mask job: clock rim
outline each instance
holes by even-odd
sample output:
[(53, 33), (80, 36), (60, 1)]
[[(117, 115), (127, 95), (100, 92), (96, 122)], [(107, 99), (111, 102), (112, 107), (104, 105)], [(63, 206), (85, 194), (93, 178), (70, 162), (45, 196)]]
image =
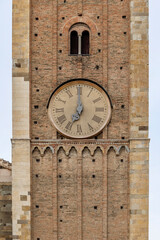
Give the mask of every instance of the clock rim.
[(52, 97), (56, 91), (64, 85), (66, 85), (68, 83), (72, 82), (76, 81), (75, 82), (80, 80), (93, 83), (94, 84), (101, 88), (106, 94), (109, 99), (111, 107), (112, 110), (113, 108), (113, 107), (111, 99), (108, 93), (103, 86), (102, 86), (98, 83), (92, 80), (83, 78), (78, 78), (74, 79), (71, 79), (66, 81), (62, 83), (57, 87), (55, 89), (51, 94), (48, 101), (47, 106), (47, 110), (49, 107), (50, 102), (52, 98)]
[[(64, 82), (57, 87), (52, 93), (50, 97), (47, 105), (48, 115), (50, 121), (53, 126), (61, 135), (70, 139), (77, 140), (86, 139), (90, 139), (96, 136), (102, 132), (104, 128), (108, 125), (111, 119), (112, 112), (111, 111), (113, 107), (112, 104), (111, 100), (106, 90), (99, 84), (91, 80), (80, 78), (76, 79), (72, 79)], [(101, 89), (101, 91), (107, 95), (108, 101), (110, 104), (110, 114), (108, 119), (101, 129), (95, 133), (89, 136), (72, 136), (68, 134), (68, 135), (64, 133), (56, 126), (51, 118), (49, 111), (49, 108), (50, 102), (52, 98), (55, 93), (57, 94), (62, 90), (64, 85), (66, 85), (66, 87), (72, 82), (77, 82), (77, 85), (80, 81), (85, 82), (89, 82), (94, 85), (94, 84), (98, 86), (97, 87)], [(96, 89), (96, 86), (95, 87)]]

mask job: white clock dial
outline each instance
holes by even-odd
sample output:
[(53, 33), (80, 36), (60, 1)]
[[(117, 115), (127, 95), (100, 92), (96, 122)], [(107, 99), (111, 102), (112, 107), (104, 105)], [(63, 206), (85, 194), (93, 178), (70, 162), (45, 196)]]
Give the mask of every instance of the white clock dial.
[(72, 80), (61, 86), (55, 91), (50, 100), (48, 110), (49, 117), (52, 123), (60, 133), (71, 138), (88, 138), (93, 136), (99, 133), (105, 126), (109, 122), (111, 115), (111, 106), (110, 101), (105, 91), (100, 86), (95, 83), (91, 81), (83, 80)]

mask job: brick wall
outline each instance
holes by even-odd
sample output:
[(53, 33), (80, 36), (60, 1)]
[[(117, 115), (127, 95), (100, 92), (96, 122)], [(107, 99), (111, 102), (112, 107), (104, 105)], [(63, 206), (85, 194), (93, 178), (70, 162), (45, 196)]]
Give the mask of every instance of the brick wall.
[(12, 239), (12, 192), (11, 165), (10, 163), (1, 159), (0, 160), (0, 240), (7, 240)]
[[(13, 172), (14, 191), (13, 204), (14, 217), (13, 221), (14, 239), (56, 239), (91, 240), (95, 238), (100, 240), (135, 239), (148, 239), (148, 147), (147, 141), (148, 125), (148, 68), (147, 64), (148, 56), (147, 21), (148, 1), (128, 0), (77, 0), (56, 1), (50, 0), (22, 0), (21, 2), (14, 0), (13, 5), (13, 88), (13, 134), (13, 161), (14, 165)], [(93, 80), (101, 84), (109, 92), (113, 105), (111, 122), (98, 137), (98, 140), (93, 139), (77, 141), (68, 140), (59, 135), (49, 121), (46, 107), (49, 98), (56, 86), (72, 78), (85, 78)], [(90, 33), (90, 56), (69, 56), (69, 30), (75, 23), (83, 23), (88, 25)], [(30, 223), (30, 189), (32, 201), (32, 223)], [(142, 169), (145, 179), (139, 184), (141, 173)], [(32, 149), (32, 158), (30, 167), (30, 145)], [(22, 109), (17, 114), (16, 109)], [(18, 95), (20, 101), (16, 101)]]

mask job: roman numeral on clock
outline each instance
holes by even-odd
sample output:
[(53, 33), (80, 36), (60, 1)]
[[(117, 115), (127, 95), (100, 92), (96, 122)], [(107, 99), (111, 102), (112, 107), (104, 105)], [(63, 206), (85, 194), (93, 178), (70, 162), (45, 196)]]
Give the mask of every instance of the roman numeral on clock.
[(104, 108), (98, 107), (96, 107), (95, 111), (96, 109), (96, 112), (104, 112)]
[(93, 90), (93, 87), (88, 94), (87, 97), (89, 97)]
[(56, 108), (56, 113), (64, 112), (64, 108)]
[(65, 128), (68, 130), (71, 130), (72, 126), (73, 123), (69, 121), (66, 126)]
[(78, 123), (77, 128), (77, 133), (81, 134), (82, 132), (81, 124), (80, 126)]
[(66, 93), (68, 94), (69, 98), (73, 97), (72, 92), (71, 94), (70, 90), (67, 90)]
[(90, 130), (91, 131), (95, 130), (94, 129), (88, 122), (88, 126)]
[(92, 101), (95, 103), (101, 100), (100, 96), (99, 98), (98, 98)]
[(82, 95), (82, 87), (78, 86), (77, 89), (77, 96), (78, 94)]
[(92, 119), (94, 121), (98, 123), (101, 123), (99, 122), (103, 119), (97, 116), (95, 114)]
[(56, 98), (56, 100), (57, 100), (64, 103), (65, 105), (66, 101), (65, 101), (60, 98)]
[(66, 116), (64, 114), (62, 115), (61, 116), (57, 118), (60, 123), (63, 124), (66, 120)]

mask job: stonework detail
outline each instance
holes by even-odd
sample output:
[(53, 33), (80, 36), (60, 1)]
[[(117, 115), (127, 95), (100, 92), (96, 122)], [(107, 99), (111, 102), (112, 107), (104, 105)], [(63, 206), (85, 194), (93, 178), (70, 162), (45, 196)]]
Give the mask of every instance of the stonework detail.
[(131, 0), (130, 3), (131, 20), (130, 47), (131, 54), (130, 57), (130, 139), (130, 170), (129, 174), (130, 178), (130, 240), (139, 239), (148, 240), (148, 203), (149, 195), (148, 197), (149, 189), (149, 151), (148, 128), (148, 0), (142, 0), (139, 4), (139, 1), (135, 0)]
[(12, 170), (12, 164), (9, 162), (3, 159), (0, 159), (0, 240), (8, 240), (12, 239), (12, 176), (11, 178)]
[[(71, 0), (67, 1), (39, 0), (13, 0), (13, 128), (12, 151), (13, 158), (12, 177), (12, 193), (13, 239), (30, 240), (70, 239), (77, 240), (133, 240), (148, 240), (148, 168), (149, 164), (148, 115), (148, 0), (131, 0), (121, 1), (105, 0), (79, 1)], [(83, 78), (97, 82), (108, 92), (113, 106), (111, 120), (99, 135), (88, 139), (68, 139), (57, 132), (50, 122), (47, 110), (47, 104), (50, 97), (56, 87), (68, 80)], [(71, 29), (81, 32), (84, 26), (88, 29), (90, 37), (89, 55), (83, 56), (82, 54), (70, 55), (70, 33)], [(0, 160), (0, 164), (10, 170), (11, 166)]]

